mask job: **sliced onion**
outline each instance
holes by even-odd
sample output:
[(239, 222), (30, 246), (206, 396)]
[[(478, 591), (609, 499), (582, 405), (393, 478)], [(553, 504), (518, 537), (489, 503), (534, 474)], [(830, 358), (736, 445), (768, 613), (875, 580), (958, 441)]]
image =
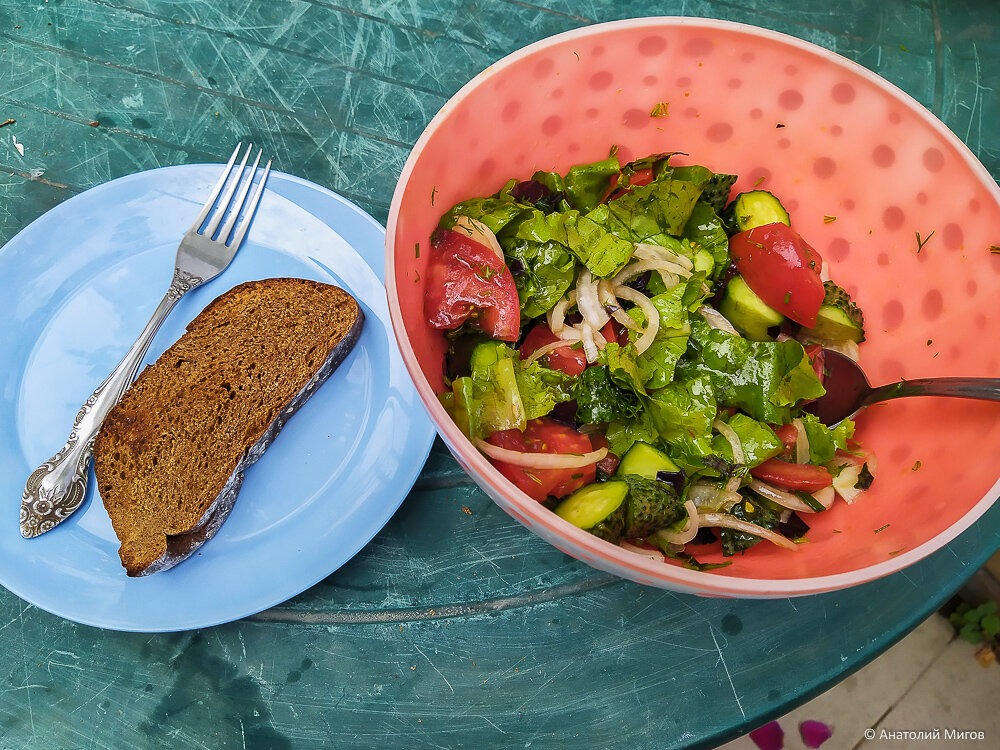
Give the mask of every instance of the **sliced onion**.
[(698, 510), (694, 502), (689, 499), (685, 503), (685, 509), (688, 514), (687, 524), (678, 532), (673, 532), (666, 529), (662, 529), (656, 532), (656, 536), (671, 544), (684, 545), (694, 539), (699, 530), (699, 520)]
[(849, 339), (826, 339), (806, 334), (800, 334), (798, 341), (804, 344), (818, 344), (823, 348), (835, 351), (857, 362), (860, 356), (860, 350), (857, 343)]
[(728, 441), (732, 449), (733, 457), (734, 464), (745, 464), (745, 455), (740, 438), (730, 425), (716, 418), (713, 423), (713, 427)]
[(761, 481), (757, 479), (753, 479), (748, 486), (753, 490), (762, 496), (784, 507), (797, 511), (807, 513), (815, 513), (814, 509), (794, 494), (789, 493)]
[(612, 312), (612, 317), (625, 328), (636, 331), (642, 331), (642, 326), (626, 312), (619, 307), (618, 309)]
[(713, 483), (701, 481), (692, 483), (687, 492), (687, 499), (693, 501), (698, 508), (713, 511), (723, 510), (727, 511), (743, 499), (738, 492), (719, 487)]
[(582, 332), (580, 328), (576, 327), (564, 327), (557, 336), (563, 341), (574, 343), (582, 340)]
[(550, 329), (555, 335), (559, 335), (565, 325), (565, 315), (569, 308), (576, 300), (576, 291), (571, 291), (557, 302), (555, 306), (547, 313), (547, 320)]
[(579, 275), (576, 288), (578, 308), (584, 319), (595, 331), (599, 330), (609, 321), (609, 315), (600, 302), (598, 295), (598, 287), (589, 270), (585, 267)]
[(646, 270), (666, 271), (672, 274), (686, 278), (690, 277), (692, 272), (691, 267), (683, 265), (675, 261), (677, 256), (673, 256), (666, 258), (661, 255), (655, 253), (651, 253), (647, 255), (635, 255), (639, 260), (636, 262), (648, 264)]
[(722, 508), (727, 512), (731, 510), (734, 506), (742, 501), (743, 497), (737, 492), (724, 489), (722, 497)]
[(641, 547), (623, 540), (620, 544), (622, 548), (641, 556), (645, 557), (655, 562), (665, 562), (665, 557), (662, 552), (646, 547)]
[(693, 270), (694, 265), (692, 260), (686, 256), (676, 253), (670, 249), (659, 245), (648, 243), (637, 243), (634, 252), (632, 256), (640, 259), (651, 260), (663, 259), (677, 264), (686, 270)]
[(788, 550), (796, 550), (798, 545), (782, 535), (757, 525), (723, 513), (699, 513), (699, 524), (704, 526), (729, 528), (760, 537)]
[(590, 363), (596, 362), (599, 355), (599, 350), (594, 336), (595, 332), (588, 322), (585, 319), (581, 324), (580, 328), (581, 332), (581, 339), (587, 361)]
[(860, 357), (860, 350), (857, 343), (849, 339), (830, 342), (823, 343), (823, 347), (837, 352), (857, 362)]
[(524, 361), (524, 365), (527, 366), (556, 349), (564, 348), (571, 345), (572, 342), (569, 342), (565, 340), (559, 340), (545, 345), (538, 348)]
[(675, 264), (661, 260), (640, 260), (625, 267), (611, 280), (617, 294), (618, 287), (647, 271), (655, 270), (660, 274), (666, 287), (671, 288), (678, 283), (678, 278), (674, 272), (679, 269), (685, 277), (691, 274), (686, 269), (681, 269)]
[(703, 508), (716, 509), (720, 507), (718, 500), (720, 493), (719, 486), (708, 482), (693, 482), (688, 489), (687, 498), (691, 501), (699, 508)]
[(812, 493), (812, 497), (821, 505), (823, 506), (824, 510), (828, 510), (832, 505), (835, 499), (835, 491), (832, 486), (828, 486)]
[(797, 464), (804, 464), (809, 462), (810, 454), (810, 445), (807, 433), (801, 419), (795, 418), (792, 423), (797, 431), (797, 435), (795, 445), (795, 456)]
[(619, 306), (618, 301), (614, 293), (611, 281), (606, 279), (601, 279), (597, 284), (597, 293), (600, 304), (606, 308), (610, 306), (615, 307)]
[(641, 325), (637, 322), (623, 310), (619, 301), (615, 293), (611, 280), (601, 280), (598, 284), (598, 297), (600, 302), (609, 313), (613, 319), (626, 328), (637, 331), (641, 329)]
[(866, 464), (873, 477), (877, 474), (877, 461), (874, 455), (869, 453), (861, 457), (856, 457), (852, 455), (839, 455), (830, 462), (826, 466), (840, 469), (833, 478), (833, 489), (850, 505), (867, 490), (860, 490), (855, 486), (860, 477), (861, 470)]
[(596, 463), (604, 458), (608, 453), (607, 447), (583, 454), (532, 453), (511, 450), (490, 444), (476, 437), (474, 443), (481, 451), (491, 458), (509, 464), (527, 468), (546, 469), (559, 469), (582, 468)]
[(740, 337), (739, 333), (733, 326), (728, 319), (715, 309), (707, 305), (703, 305), (697, 309), (712, 328), (723, 330), (731, 334)]
[(615, 292), (619, 298), (630, 301), (640, 308), (646, 318), (646, 326), (636, 342), (637, 352), (641, 354), (646, 351), (653, 342), (659, 329), (659, 312), (647, 296), (627, 286), (616, 287)]
[(458, 215), (456, 219), (453, 229), (461, 232), (471, 238), (471, 239), (492, 249), (501, 261), (504, 261), (504, 254), (494, 233), (483, 223), (464, 215)]

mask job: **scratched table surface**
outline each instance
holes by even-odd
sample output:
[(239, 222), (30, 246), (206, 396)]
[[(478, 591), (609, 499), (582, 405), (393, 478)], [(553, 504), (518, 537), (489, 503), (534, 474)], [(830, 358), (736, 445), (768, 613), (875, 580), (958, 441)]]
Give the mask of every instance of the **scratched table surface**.
[[(61, 620), (0, 589), (0, 746), (7, 748), (271, 748), (560, 746), (654, 748), (716, 745), (806, 701), (875, 657), (940, 605), (997, 548), (1000, 506), (940, 553), (898, 575), (844, 592), (776, 602), (707, 600), (645, 588), (598, 573), (545, 544), (503, 514), (469, 481), (438, 442), (422, 475), (393, 520), (355, 559), (314, 588), (281, 606), (242, 621), (196, 632), (156, 635), (109, 632)], [(843, 0), (666, 0), (524, 0), (0, 0), (0, 120), (16, 120), (0, 130), (0, 241), (5, 241), (46, 210), (84, 189), (129, 173), (169, 164), (224, 161), (234, 141), (248, 139), (279, 155), (279, 167), (344, 194), (384, 223), (393, 186), (415, 138), (447, 98), (478, 71), (526, 43), (593, 22), (651, 14), (698, 15), (747, 22), (804, 38), (857, 61), (909, 92), (959, 134), (996, 178), (1000, 171), (999, 99), (990, 86), (1000, 75), (999, 5), (982, 0)], [(12, 147), (12, 135), (25, 145), (23, 157)]]

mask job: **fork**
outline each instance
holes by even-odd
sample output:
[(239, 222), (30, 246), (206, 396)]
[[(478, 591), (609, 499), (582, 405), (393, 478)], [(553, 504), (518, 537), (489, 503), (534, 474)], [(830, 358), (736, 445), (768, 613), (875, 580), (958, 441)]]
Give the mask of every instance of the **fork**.
[[(138, 338), (115, 369), (87, 400), (78, 412), (67, 442), (55, 455), (36, 469), (28, 478), (22, 497), (20, 513), (20, 529), (23, 537), (32, 538), (47, 532), (73, 514), (84, 501), (95, 438), (106, 416), (132, 382), (153, 338), (166, 316), (183, 295), (219, 275), (229, 264), (243, 241), (262, 195), (272, 163), (268, 161), (249, 201), (247, 197), (263, 152), (259, 152), (245, 180), (246, 166), (254, 145), (249, 145), (234, 179), (228, 181), (242, 146), (240, 142), (234, 151), (201, 211), (178, 245), (172, 283)], [(216, 208), (216, 202), (225, 187), (225, 191)]]

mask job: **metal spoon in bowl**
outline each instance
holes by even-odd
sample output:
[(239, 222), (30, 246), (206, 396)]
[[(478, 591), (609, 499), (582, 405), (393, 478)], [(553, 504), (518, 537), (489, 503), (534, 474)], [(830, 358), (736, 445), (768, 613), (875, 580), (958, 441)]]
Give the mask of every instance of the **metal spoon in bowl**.
[(948, 377), (905, 380), (873, 388), (860, 366), (851, 359), (837, 352), (826, 349), (823, 353), (825, 395), (803, 408), (818, 417), (823, 423), (832, 426), (847, 418), (853, 417), (863, 408), (872, 404), (897, 398), (915, 396), (940, 396), (995, 401), (1000, 401), (1000, 378), (980, 378)]

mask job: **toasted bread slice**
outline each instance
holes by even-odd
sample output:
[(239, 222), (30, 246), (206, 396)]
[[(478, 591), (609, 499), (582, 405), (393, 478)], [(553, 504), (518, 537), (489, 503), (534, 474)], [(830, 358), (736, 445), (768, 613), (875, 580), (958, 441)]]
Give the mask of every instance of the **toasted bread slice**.
[(141, 374), (106, 419), (95, 442), (95, 471), (100, 493), (121, 545), (120, 558), (129, 576), (139, 576), (165, 570), (184, 560), (215, 534), (232, 509), (246, 469), (262, 455), (288, 419), (341, 362), (357, 342), (365, 318), (356, 300), (338, 287), (304, 279), (274, 278), (244, 283), (215, 299), (188, 325), (186, 333)]

